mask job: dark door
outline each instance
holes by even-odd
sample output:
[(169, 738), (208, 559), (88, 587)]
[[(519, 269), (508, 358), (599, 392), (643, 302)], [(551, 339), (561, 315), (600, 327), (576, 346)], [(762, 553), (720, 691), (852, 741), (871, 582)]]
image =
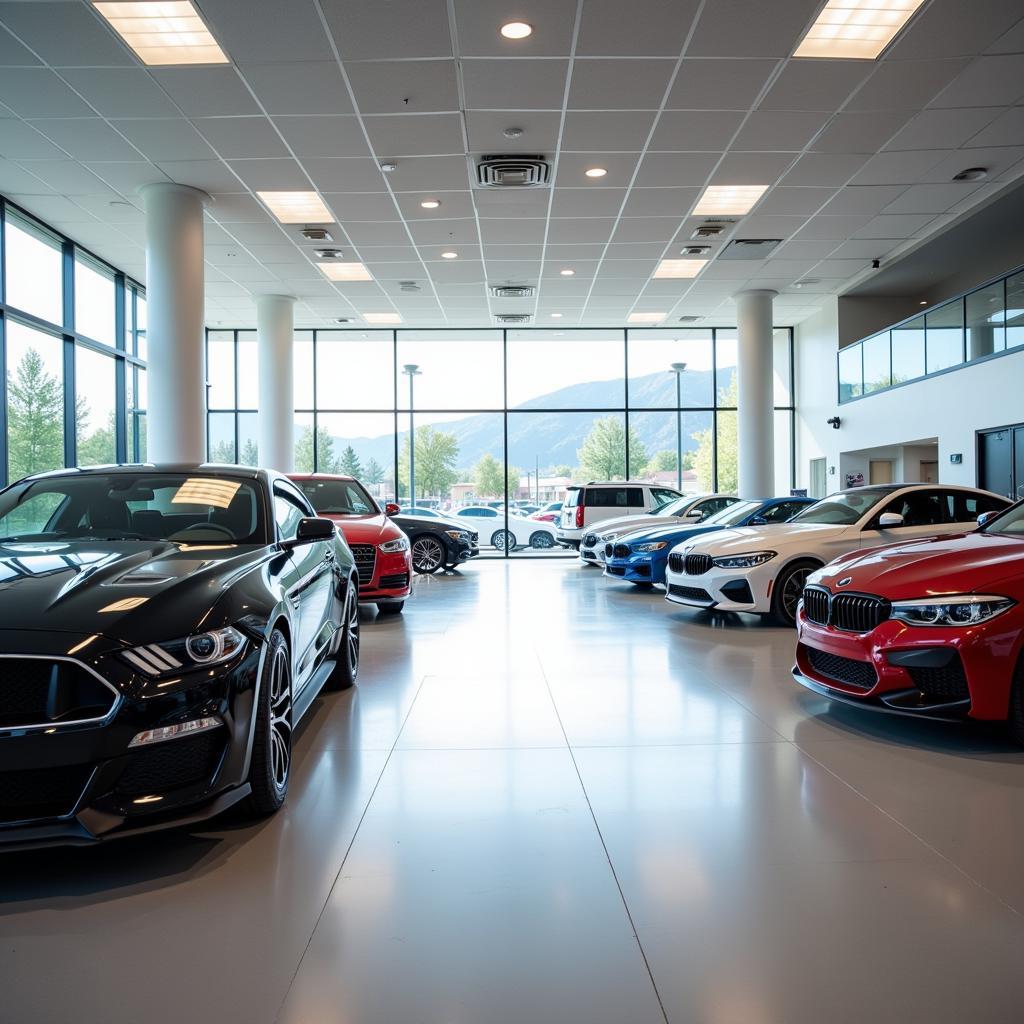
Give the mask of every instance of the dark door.
[(983, 432), (979, 436), (979, 457), (978, 478), (980, 487), (998, 494), (1014, 497), (1018, 486), (1024, 485), (1024, 425)]
[(1013, 492), (1011, 496), (1015, 498), (1024, 498), (1024, 426), (1016, 426), (1013, 431)]

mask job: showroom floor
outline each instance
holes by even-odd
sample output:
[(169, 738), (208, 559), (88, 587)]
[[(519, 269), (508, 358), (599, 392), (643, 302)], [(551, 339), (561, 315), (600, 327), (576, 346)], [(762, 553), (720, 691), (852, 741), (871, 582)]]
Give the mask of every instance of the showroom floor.
[(644, 1024), (806, 1024), (1019, 1021), (1024, 923), (1024, 762), (993, 730), (938, 726), (836, 711), (788, 680), (793, 634), (788, 630), (681, 610), (568, 562), (476, 564), (459, 576), (422, 579), (404, 617), (379, 621), (366, 614), (361, 684), (352, 694), (327, 695), (299, 735), (290, 801), (279, 816), (255, 826), (239, 820), (193, 834), (174, 832), (95, 849), (8, 855), (0, 864), (0, 1020), (5, 1024), (273, 1024)]

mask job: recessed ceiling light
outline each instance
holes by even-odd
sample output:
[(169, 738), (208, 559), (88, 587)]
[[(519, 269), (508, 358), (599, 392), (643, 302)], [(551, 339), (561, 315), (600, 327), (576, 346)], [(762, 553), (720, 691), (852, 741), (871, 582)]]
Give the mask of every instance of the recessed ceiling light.
[(380, 168), (383, 172), (388, 173), (395, 171), (397, 168), (397, 164), (393, 162), (388, 161), (380, 163)]
[(921, 5), (924, 0), (829, 0), (796, 49), (794, 57), (858, 59), (876, 59)]
[(585, 172), (585, 176), (592, 178), (599, 178), (604, 177), (607, 173), (607, 169), (600, 167), (593, 167), (587, 169)]
[(549, 315), (553, 318), (562, 318), (563, 314), (559, 312), (554, 312)]
[(667, 317), (667, 312), (637, 312), (629, 314), (628, 319), (628, 323), (642, 324), (659, 323)]
[(441, 205), (441, 201), (434, 199), (428, 199), (422, 201), (420, 204), (423, 209), (438, 209)]
[(258, 191), (257, 195), (267, 206), (275, 217), (282, 223), (305, 223), (332, 222), (333, 218), (317, 192), (295, 191)]
[(441, 253), (442, 258), (451, 260), (458, 258), (458, 253), (453, 251), (446, 251)]
[(523, 22), (514, 21), (502, 25), (500, 31), (501, 35), (506, 38), (516, 40), (526, 38), (531, 35), (533, 31), (533, 27), (527, 23)]
[(987, 177), (988, 171), (987, 167), (972, 167), (961, 171), (953, 177), (952, 181), (969, 181), (982, 180)]
[(328, 279), (336, 281), (370, 281), (374, 279), (362, 262), (352, 262), (344, 263), (333, 262), (316, 264)]
[(375, 324), (396, 324), (402, 322), (402, 318), (399, 313), (389, 312), (373, 313), (370, 312), (361, 314), (363, 319), (368, 323)]
[(924, 306), (928, 304), (927, 300), (921, 300), (918, 305)]
[(560, 275), (563, 276), (570, 277), (575, 275), (575, 270), (566, 268), (560, 271)]
[(228, 63), (228, 58), (206, 27), (191, 0), (120, 2), (102, 2), (95, 0), (94, 7), (144, 64), (154, 66)]
[(653, 275), (654, 279), (662, 279), (691, 278), (696, 277), (707, 263), (707, 259), (665, 259), (660, 262)]
[(694, 208), (693, 215), (741, 215), (749, 212), (768, 188), (768, 185), (741, 186), (719, 186), (707, 186)]

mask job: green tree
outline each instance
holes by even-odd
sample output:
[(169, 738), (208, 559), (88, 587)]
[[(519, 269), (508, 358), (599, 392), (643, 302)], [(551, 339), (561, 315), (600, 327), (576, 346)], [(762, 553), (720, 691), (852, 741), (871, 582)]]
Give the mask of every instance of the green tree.
[(560, 477), (570, 477), (574, 475), (574, 472), (572, 467), (566, 464), (559, 464), (561, 465), (554, 466), (551, 471), (553, 476)]
[(325, 473), (337, 472), (337, 461), (334, 455), (334, 442), (324, 426), (318, 426), (316, 433), (316, 462), (314, 466), (314, 453), (313, 430), (308, 424), (302, 428), (295, 444), (295, 468), (297, 472), (310, 473), (315, 471)]
[(257, 443), (249, 437), (242, 446), (242, 451), (239, 460), (240, 465), (255, 466), (259, 466), (258, 448)]
[[(729, 492), (734, 493), (738, 490), (738, 463), (737, 414), (732, 411), (718, 413), (717, 462), (718, 481), (717, 490), (723, 493)], [(697, 475), (699, 489), (703, 491), (714, 490), (713, 465), (715, 442), (713, 432), (710, 428), (692, 435), (698, 446), (693, 459), (693, 466)], [(737, 402), (737, 384), (734, 376), (728, 387), (720, 390), (719, 405), (735, 407)]]
[(221, 441), (210, 447), (209, 461), (213, 463), (218, 463), (233, 464), (235, 461), (235, 450), (233, 441)]
[(358, 478), (362, 478), (363, 474), (363, 469), (357, 454), (350, 444), (343, 451), (339, 464), (339, 471), (344, 474)]
[(629, 436), (630, 460), (627, 474), (625, 462), (626, 433), (621, 420), (616, 415), (596, 420), (592, 429), (577, 452), (584, 475), (592, 479), (609, 480), (639, 474), (648, 460), (647, 451), (634, 428), (630, 427)]
[[(651, 476), (660, 472), (676, 472), (677, 455), (676, 451), (671, 449), (657, 451), (644, 468), (645, 475)], [(694, 451), (683, 451), (682, 456), (682, 467), (684, 471), (692, 469), (694, 461)]]
[(384, 480), (384, 470), (376, 460), (371, 457), (368, 461), (363, 471), (364, 479), (366, 483), (373, 484), (381, 484)]
[(42, 359), (36, 349), (28, 349), (13, 372), (8, 374), (8, 478), (12, 482), (33, 473), (58, 468), (64, 465), (63, 436), (63, 384), (57, 377), (46, 372)]
[(76, 410), (78, 418), (77, 465), (82, 466), (91, 466), (116, 463), (115, 418), (115, 413), (111, 411), (104, 426), (94, 431), (87, 437), (82, 437), (88, 424), (88, 407), (81, 399)]
[(478, 497), (494, 497), (503, 496), (502, 464), (489, 453), (485, 453), (472, 470), (472, 476), (475, 492)]
[[(415, 429), (415, 479), (417, 493), (414, 497), (427, 496), (445, 497), (458, 478), (455, 468), (458, 458), (459, 448), (456, 436), (425, 426)], [(408, 494), (409, 487), (410, 449), (408, 433), (404, 438), (399, 467), (399, 474), (402, 493)]]

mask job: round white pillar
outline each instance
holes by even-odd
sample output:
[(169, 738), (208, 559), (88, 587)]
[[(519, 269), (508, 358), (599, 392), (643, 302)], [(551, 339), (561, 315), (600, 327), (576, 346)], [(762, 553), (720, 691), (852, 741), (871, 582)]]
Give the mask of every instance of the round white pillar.
[(738, 466), (738, 493), (741, 498), (771, 497), (775, 492), (774, 452), (773, 373), (773, 314), (772, 301), (777, 292), (769, 290), (750, 290), (736, 294), (738, 337), (738, 396), (737, 400)]
[(257, 300), (257, 323), (259, 382), (258, 442), (260, 466), (286, 473), (294, 467), (294, 412), (293, 377), (294, 297), (280, 295), (260, 295)]
[(203, 207), (210, 197), (198, 189), (167, 182), (157, 182), (140, 188), (146, 212), (146, 276), (148, 364), (147, 460), (157, 463), (200, 463), (206, 461), (206, 391), (204, 321)]

